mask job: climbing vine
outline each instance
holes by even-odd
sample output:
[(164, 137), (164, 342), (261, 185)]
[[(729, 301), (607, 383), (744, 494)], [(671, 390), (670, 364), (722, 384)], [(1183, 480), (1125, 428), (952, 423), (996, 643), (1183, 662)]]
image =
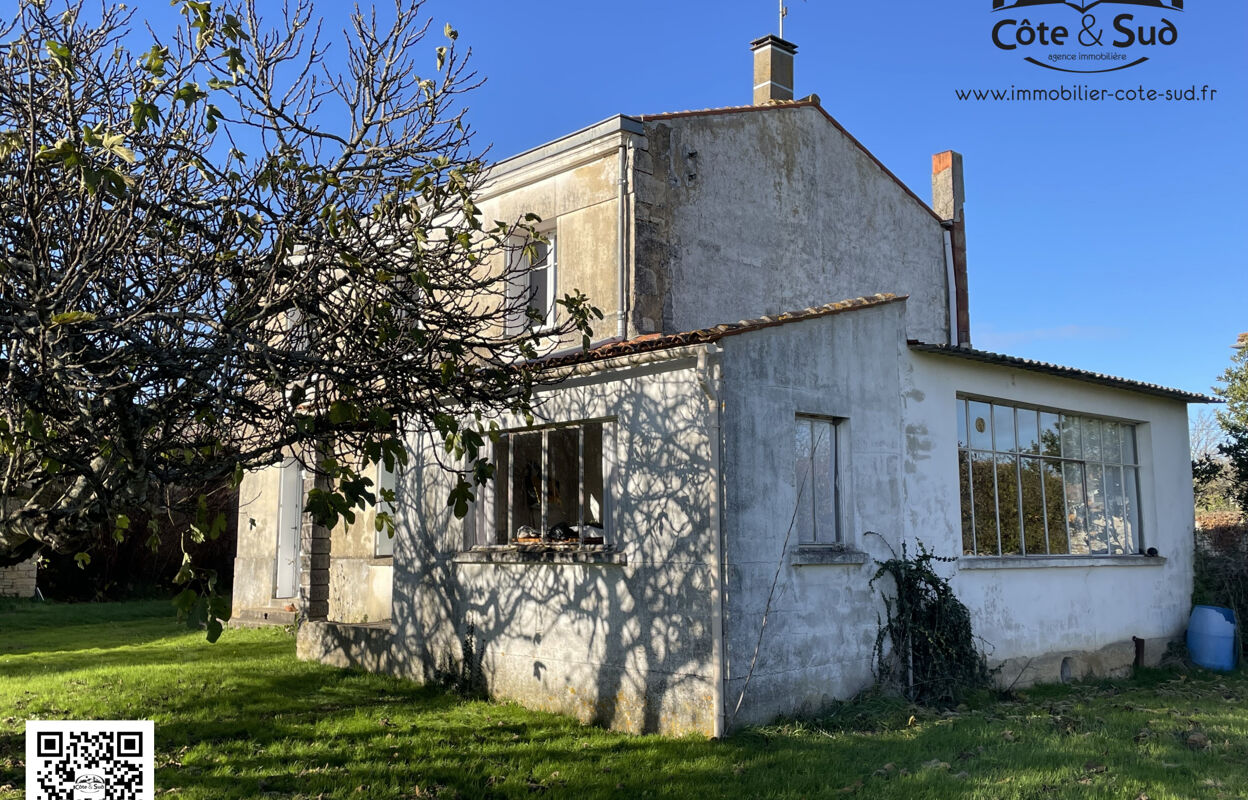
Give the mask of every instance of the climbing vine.
[(899, 689), (912, 701), (927, 704), (953, 704), (969, 690), (986, 686), (991, 678), (985, 659), (977, 647), (968, 609), (954, 594), (948, 581), (934, 570), (933, 563), (954, 561), (935, 555), (918, 541), (918, 555), (911, 557), (903, 541), (900, 556), (894, 551), (891, 559), (877, 563), (878, 568), (870, 582), (871, 587), (886, 576), (892, 579), (894, 594), (884, 593), (885, 619), (880, 619), (874, 651), (877, 680), (883, 685)]

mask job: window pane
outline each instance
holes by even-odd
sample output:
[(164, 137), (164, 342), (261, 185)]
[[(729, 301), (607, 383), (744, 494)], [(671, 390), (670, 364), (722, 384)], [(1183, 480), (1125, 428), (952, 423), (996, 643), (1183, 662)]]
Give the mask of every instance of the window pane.
[(1040, 447), (1038, 423), (1038, 412), (1031, 409), (1017, 409), (1018, 447), (1020, 452), (1036, 454), (1040, 453)]
[(494, 462), (496, 468), (494, 482), (493, 531), (493, 544), (506, 544), (509, 538), (507, 529), (508, 519), (508, 503), (510, 483), (509, 478), (509, 463), (510, 437), (500, 437), (498, 442), (494, 446)]
[(1015, 418), (1014, 408), (1006, 406), (994, 405), (992, 409), (995, 434), (995, 445), (994, 449), (998, 452), (1010, 452), (1015, 450)]
[[(392, 497), (395, 489), (395, 473), (385, 469), (385, 464), (376, 464), (376, 500), (375, 509), (377, 513), (384, 513), (390, 515), (392, 522), (395, 514), (394, 503), (385, 498)], [(379, 557), (393, 556), (393, 538), (383, 524), (382, 530), (377, 530), (374, 526), (375, 536), (375, 555)]]
[(1128, 552), (1139, 552), (1141, 547), (1138, 510), (1139, 497), (1137, 472), (1136, 468), (1126, 467), (1124, 473), (1125, 517), (1128, 534)]
[(1102, 460), (1102, 444), (1101, 421), (1082, 417), (1080, 421), (1083, 437), (1083, 458), (1089, 462)]
[(971, 428), (970, 433), (971, 447), (977, 449), (988, 450), (992, 449), (991, 409), (989, 404), (971, 400), (968, 404)]
[(967, 431), (968, 431), (967, 414), (967, 403), (965, 399), (959, 399), (956, 401), (957, 411), (957, 425), (958, 447), (963, 448), (967, 447), (969, 443)]
[(599, 422), (585, 424), (584, 429), (584, 478), (583, 497), (584, 525), (601, 530), (605, 527), (603, 521), (604, 503), (603, 456), (603, 424)]
[(812, 422), (807, 419), (797, 419), (795, 425), (794, 464), (794, 479), (796, 510), (795, 525), (799, 543), (814, 543), (815, 536), (813, 506), (812, 441)]
[(836, 449), (835, 426), (827, 421), (812, 421), (813, 455), (811, 471), (812, 475), (812, 499), (814, 507), (814, 540), (821, 543), (834, 543), (838, 541), (835, 502)]
[(975, 555), (975, 540), (974, 515), (970, 475), (970, 454), (962, 451), (959, 455), (959, 474), (963, 551), (967, 555)]
[(997, 469), (997, 487), (998, 511), (1001, 533), (1001, 554), (1006, 555), (1022, 555), (1019, 510), (1019, 488), (1017, 470), (1017, 456), (998, 456), (996, 461)]
[(542, 432), (531, 432), (514, 435), (513, 442), (512, 488), (511, 493), (513, 534), (521, 536), (521, 528), (529, 528), (523, 535), (530, 536), (540, 536), (542, 523), (542, 488), (543, 482), (542, 459)]
[(1114, 554), (1122, 554), (1130, 552), (1123, 497), (1123, 480), (1122, 467), (1105, 465), (1105, 511), (1109, 537), (1109, 553)]
[(992, 454), (971, 453), (971, 464), (975, 526), (976, 550), (979, 555), (999, 555), (997, 533), (996, 514), (995, 463)]
[(1040, 439), (1043, 455), (1057, 457), (1061, 456), (1061, 438), (1060, 419), (1057, 414), (1046, 412), (1040, 412)]
[(579, 537), (580, 511), (580, 427), (555, 428), (547, 432), (548, 442), (549, 473), (546, 488), (546, 526), (552, 538), (565, 538)]
[(546, 267), (548, 263), (549, 251), (550, 246), (548, 242), (534, 241), (531, 245), (532, 249), (531, 266), (535, 269)]
[(1063, 466), (1063, 484), (1066, 503), (1066, 516), (1069, 535), (1069, 553), (1073, 555), (1085, 555), (1090, 552), (1088, 539), (1086, 499), (1084, 484), (1084, 464), (1065, 462)]
[(529, 274), (530, 288), (529, 307), (537, 313), (544, 324), (550, 320), (550, 305), (549, 301), (550, 285), (550, 269), (544, 268), (532, 270)]
[(1025, 553), (1030, 554), (1042, 555), (1047, 553), (1045, 530), (1045, 509), (1042, 493), (1042, 473), (1040, 460), (1033, 458), (1022, 458), (1020, 463), (1022, 511)]
[(1061, 439), (1061, 457), (1072, 459), (1082, 459), (1082, 453), (1079, 418), (1063, 414), (1060, 421)]
[(1086, 470), (1086, 476), (1088, 520), (1088, 544), (1090, 553), (1099, 554), (1108, 552), (1108, 537), (1106, 527), (1106, 497), (1103, 467), (1098, 463), (1088, 463)]
[(1133, 465), (1137, 465), (1136, 429), (1134, 425), (1124, 425), (1122, 428), (1122, 458), (1124, 464)]
[(1121, 434), (1122, 426), (1115, 422), (1104, 422), (1102, 426), (1102, 443), (1103, 461), (1107, 464), (1121, 464)]
[(1064, 487), (1060, 462), (1045, 459), (1043, 463), (1044, 487), (1046, 509), (1045, 513), (1048, 532), (1049, 553), (1054, 554), (1066, 554), (1070, 553), (1068, 537)]

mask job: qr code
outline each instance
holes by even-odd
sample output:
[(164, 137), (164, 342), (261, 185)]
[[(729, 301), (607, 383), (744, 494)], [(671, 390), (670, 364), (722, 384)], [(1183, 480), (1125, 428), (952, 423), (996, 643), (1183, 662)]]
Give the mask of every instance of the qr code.
[(154, 723), (150, 721), (28, 721), (26, 725), (26, 800), (152, 800), (154, 777)]

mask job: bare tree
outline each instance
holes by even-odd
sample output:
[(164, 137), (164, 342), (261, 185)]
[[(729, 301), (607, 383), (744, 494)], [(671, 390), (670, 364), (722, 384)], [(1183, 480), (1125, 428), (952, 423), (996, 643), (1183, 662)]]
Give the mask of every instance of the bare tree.
[[(54, 10), (43, 0), (19, 0), (16, 18), (0, 34), (0, 266), (0, 565), (45, 549), (85, 553), (100, 533), (127, 536), (131, 507), (169, 511), (187, 491), (231, 479), (290, 454), (315, 453), (306, 464), (325, 478), (308, 507), (327, 524), (374, 498), (359, 463), (402, 460), (402, 436), (418, 429), (441, 437), (460, 482), (451, 500), (460, 510), (490, 473), (480, 418), (504, 410), (527, 412), (535, 375), (525, 366), (548, 343), (579, 330), (587, 339), (594, 310), (577, 291), (563, 298), (562, 327), (539, 338), (529, 324), (521, 259), (504, 255), (517, 239), (535, 236), (528, 221), (485, 222), (473, 200), (485, 174), (460, 98), (477, 84), (451, 26), (431, 34), (419, 0), (397, 0), (390, 25), (358, 12), (342, 43), (341, 74), (326, 68), (326, 37), (306, 0), (287, 5), (180, 0), (184, 24), (167, 39), (137, 27), (131, 11), (107, 6), (88, 23), (80, 0)], [(196, 536), (215, 534), (213, 521), (201, 520)]]

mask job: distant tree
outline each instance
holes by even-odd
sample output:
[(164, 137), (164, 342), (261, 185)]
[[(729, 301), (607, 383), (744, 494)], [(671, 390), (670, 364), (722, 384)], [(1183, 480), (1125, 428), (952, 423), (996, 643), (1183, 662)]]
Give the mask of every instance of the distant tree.
[[(460, 475), (451, 502), (462, 515), (476, 485), (490, 478), (482, 419), (501, 411), (529, 412), (536, 374), (525, 366), (547, 343), (578, 330), (587, 338), (592, 309), (578, 292), (564, 297), (561, 327), (540, 337), (528, 324), (521, 259), (503, 256), (517, 236), (531, 239), (534, 220), (485, 221), (474, 202), (485, 173), (460, 98), (477, 84), (449, 24), (432, 45), (419, 0), (397, 0), (391, 24), (357, 11), (332, 71), (310, 0), (281, 4), (176, 0), (185, 21), (168, 37), (145, 30), (122, 4), (86, 11), (79, 0), (54, 9), (46, 0), (18, 0), (15, 16), (0, 33), (0, 562), (13, 563), (44, 549), (75, 554), (84, 562), (98, 536), (156, 535), (131, 529), (131, 508), (167, 517), (188, 489), (241, 480), (244, 470), (275, 463), (289, 453), (317, 453), (306, 465), (324, 479), (309, 500), (309, 511), (328, 525), (375, 499), (360, 462), (403, 460), (403, 436), (421, 430), (445, 440), (447, 465)], [(225, 522), (204, 515), (205, 497), (192, 490), (189, 500), (201, 509), (192, 537), (214, 536)]]
[(1215, 393), (1225, 401), (1225, 407), (1216, 414), (1224, 435), (1224, 440), (1218, 447), (1220, 453), (1226, 460), (1231, 485), (1230, 494), (1241, 511), (1248, 512), (1248, 347), (1241, 346), (1231, 360), (1231, 364), (1219, 379), (1220, 385), (1214, 388)]
[(1230, 494), (1231, 486), (1228, 460), (1220, 451), (1219, 446), (1224, 440), (1224, 434), (1220, 426), (1215, 412), (1207, 409), (1201, 409), (1192, 417), (1189, 427), (1189, 437), (1196, 508), (1202, 511), (1222, 511), (1231, 509), (1234, 504)]

